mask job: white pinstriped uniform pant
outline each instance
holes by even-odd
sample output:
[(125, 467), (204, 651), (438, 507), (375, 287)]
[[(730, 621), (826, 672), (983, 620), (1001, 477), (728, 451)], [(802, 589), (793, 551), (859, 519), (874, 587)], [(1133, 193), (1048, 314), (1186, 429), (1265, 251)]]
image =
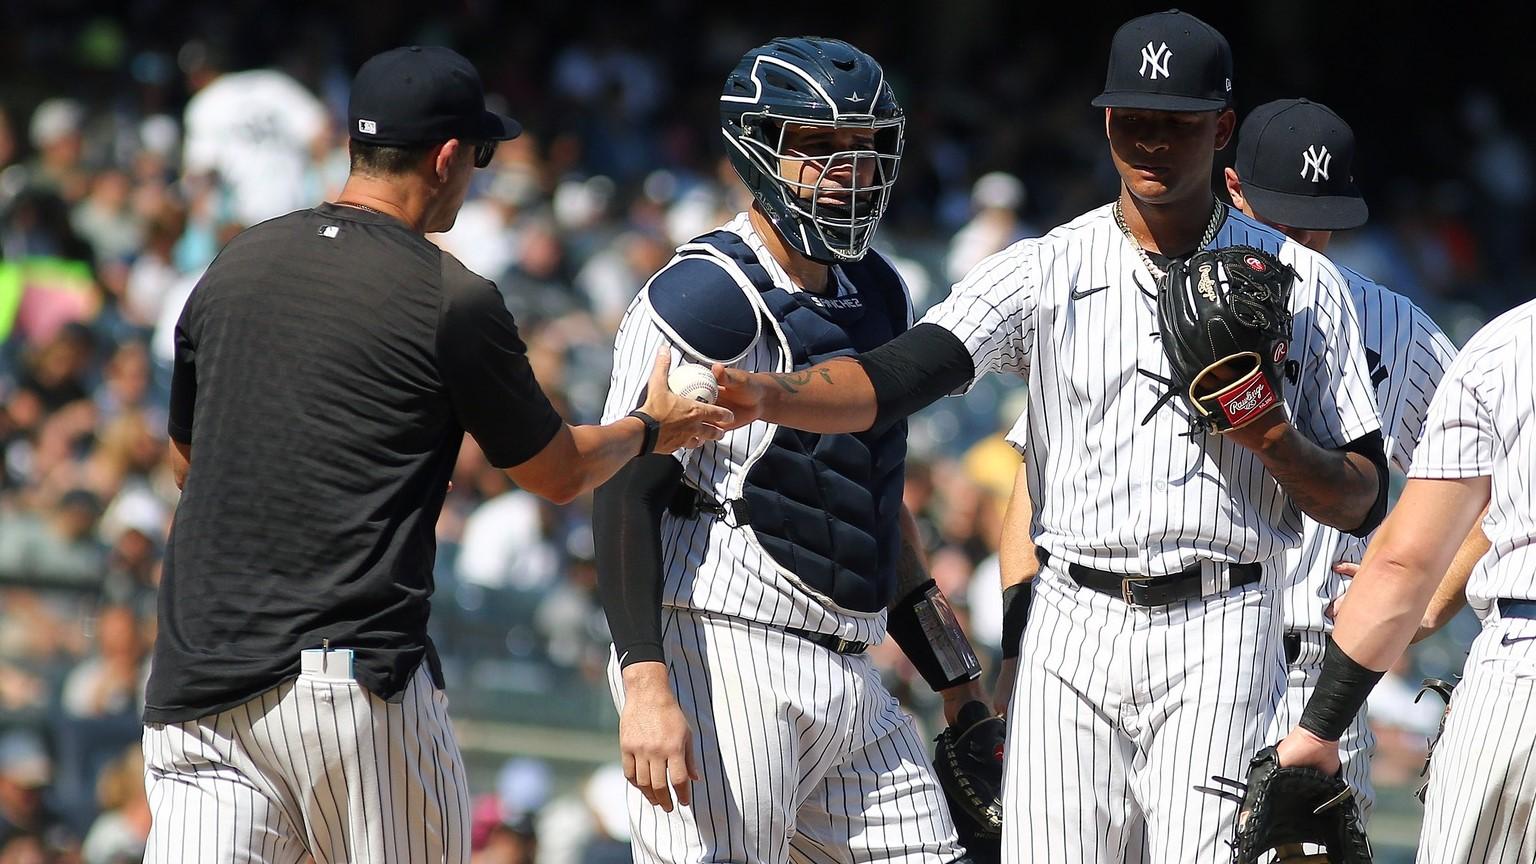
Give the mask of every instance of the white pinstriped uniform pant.
[(1213, 776), (1245, 781), (1249, 758), (1263, 746), (1284, 684), (1284, 659), (1274, 593), (1278, 567), (1270, 562), (1259, 585), (1160, 607), (1139, 607), (1077, 585), (1061, 567), (1044, 565), (1036, 581), (1034, 606), (1022, 641), (1016, 684), (1009, 711), (1004, 794), (1003, 861), (1033, 864), (1228, 864), (1237, 802), (1194, 787), (1224, 787)]
[(1434, 750), (1417, 860), (1421, 864), (1526, 864), (1536, 860), (1536, 620), (1487, 618), (1464, 666), (1464, 678), (1455, 689), (1444, 733)]
[[(663, 642), (673, 690), (694, 731), (695, 756), (702, 778), (692, 788), (693, 804), (667, 813), (649, 804), (631, 785), (627, 797), (635, 862), (663, 864), (741, 862), (943, 864), (964, 854), (932, 771), (929, 750), (912, 721), (886, 689), (867, 654), (842, 655), (776, 629), (741, 619), (664, 609)], [(610, 660), (610, 683), (616, 704), (622, 712), (623, 690), (617, 660)]]
[[(1316, 687), (1321, 671), (1322, 658), (1327, 635), (1319, 631), (1302, 631), (1301, 652), (1296, 663), (1288, 669), (1287, 685), (1266, 743), (1277, 743), (1298, 724), (1306, 704)], [(1366, 713), (1363, 708), (1356, 716), (1340, 740), (1339, 752), (1342, 763), (1343, 778), (1355, 791), (1363, 825), (1367, 823), (1375, 804), (1375, 792), (1371, 777), (1371, 759), (1377, 741), (1366, 720)]]
[(149, 864), (228, 864), (294, 864), (308, 851), (318, 864), (421, 862), (464, 864), (469, 861), (470, 803), (463, 764), (449, 719), (445, 694), (435, 688), (425, 664), (421, 664), (399, 703), (386, 703), (354, 681), (326, 678), (306, 673), (229, 710), (193, 721), (147, 725), (143, 737), (147, 787), (153, 819), (145, 860)]

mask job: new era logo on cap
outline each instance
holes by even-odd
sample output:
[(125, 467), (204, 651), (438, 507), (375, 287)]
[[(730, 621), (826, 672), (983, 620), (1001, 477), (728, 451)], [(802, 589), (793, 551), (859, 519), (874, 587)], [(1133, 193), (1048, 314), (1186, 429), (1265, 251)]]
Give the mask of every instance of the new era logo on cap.
[(358, 119), (358, 131), (365, 134), (376, 134), (377, 128), (375, 121), (367, 119)]

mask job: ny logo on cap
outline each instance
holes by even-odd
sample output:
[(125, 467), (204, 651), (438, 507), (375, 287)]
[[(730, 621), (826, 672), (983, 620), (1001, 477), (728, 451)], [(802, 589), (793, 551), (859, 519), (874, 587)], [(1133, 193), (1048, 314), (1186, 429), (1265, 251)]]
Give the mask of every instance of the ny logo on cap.
[[(1303, 154), (1304, 163), (1299, 175), (1304, 179), (1308, 179), (1314, 183), (1329, 179), (1329, 168), (1332, 156), (1324, 145), (1310, 145)], [(1310, 170), (1311, 177), (1307, 178)]]
[(376, 122), (368, 119), (358, 119), (358, 126), (359, 132), (366, 134), (376, 134)]
[[(1165, 41), (1155, 49), (1150, 41), (1141, 51), (1141, 63), (1139, 74), (1152, 80), (1156, 80), (1160, 75), (1165, 78), (1169, 77), (1168, 63), (1172, 53)], [(1150, 75), (1147, 73), (1150, 65)]]

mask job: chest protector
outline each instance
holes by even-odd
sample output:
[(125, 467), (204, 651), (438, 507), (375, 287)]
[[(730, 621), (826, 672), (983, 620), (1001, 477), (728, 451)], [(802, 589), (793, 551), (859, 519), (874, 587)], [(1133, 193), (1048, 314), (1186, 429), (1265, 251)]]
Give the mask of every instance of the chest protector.
[[(883, 431), (824, 435), (777, 426), (772, 441), (747, 468), (741, 500), (734, 502), (737, 517), (776, 563), (808, 587), (844, 609), (872, 614), (886, 607), (895, 591), (907, 427), (904, 420)], [(751, 248), (734, 232), (716, 231), (696, 239), (690, 246), (706, 245), (730, 260), (756, 291), (762, 308), (777, 326), (763, 322), (761, 335), (774, 339), (780, 333), (794, 371), (837, 357), (862, 353), (883, 344), (906, 329), (908, 312), (901, 280), (889, 263), (873, 250), (860, 262), (839, 265), (847, 284), (838, 297), (786, 291), (776, 285)]]

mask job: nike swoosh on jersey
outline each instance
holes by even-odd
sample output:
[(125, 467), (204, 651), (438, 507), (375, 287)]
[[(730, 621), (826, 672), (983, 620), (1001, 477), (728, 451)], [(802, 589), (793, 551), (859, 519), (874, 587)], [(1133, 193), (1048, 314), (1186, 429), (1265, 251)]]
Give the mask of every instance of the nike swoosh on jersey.
[(1079, 300), (1101, 291), (1109, 290), (1110, 285), (1105, 285), (1098, 287), (1083, 291), (1074, 288), (1070, 293), (1072, 300)]
[(1536, 640), (1536, 635), (1519, 637), (1512, 637), (1506, 633), (1501, 639), (1501, 645), (1505, 646), (1509, 646), (1514, 644)]

